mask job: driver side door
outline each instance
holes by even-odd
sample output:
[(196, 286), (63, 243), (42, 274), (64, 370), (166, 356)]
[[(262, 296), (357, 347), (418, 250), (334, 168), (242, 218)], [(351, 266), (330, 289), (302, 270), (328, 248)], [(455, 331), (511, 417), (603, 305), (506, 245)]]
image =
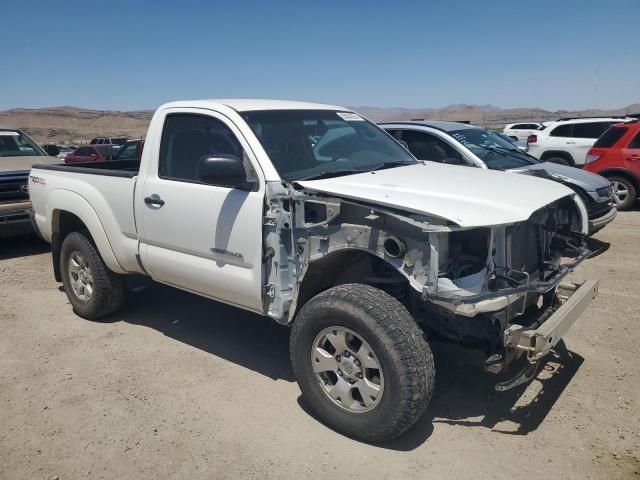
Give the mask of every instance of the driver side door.
[(210, 111), (206, 113), (168, 113), (165, 118), (159, 150), (155, 150), (148, 155), (157, 155), (157, 160), (148, 163), (153, 171), (147, 171), (137, 209), (141, 213), (140, 238), (140, 254), (143, 266), (154, 280), (254, 311), (262, 312), (262, 216), (264, 200), (264, 182), (260, 179), (254, 191), (225, 187), (199, 181), (198, 170), (204, 157), (234, 156), (245, 160), (246, 167), (254, 170), (256, 163), (246, 141), (235, 126), (225, 117)]

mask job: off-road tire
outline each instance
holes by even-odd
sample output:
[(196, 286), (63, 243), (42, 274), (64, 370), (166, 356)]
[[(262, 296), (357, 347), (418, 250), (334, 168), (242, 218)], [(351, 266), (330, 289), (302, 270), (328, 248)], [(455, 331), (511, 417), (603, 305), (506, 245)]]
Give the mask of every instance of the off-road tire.
[(612, 175), (607, 177), (610, 182), (619, 182), (623, 184), (626, 188), (628, 192), (626, 199), (621, 203), (616, 205), (617, 210), (623, 211), (632, 208), (635, 203), (637, 196), (637, 191), (634, 183), (624, 176)]
[[(293, 369), (305, 401), (318, 418), (332, 428), (348, 436), (369, 442), (380, 442), (389, 440), (405, 432), (421, 417), (431, 400), (435, 378), (435, 368), (431, 350), (421, 330), (404, 306), (394, 298), (380, 289), (361, 284), (346, 284), (331, 288), (315, 296), (303, 306), (295, 319), (290, 338), (290, 352)], [(358, 334), (373, 348), (382, 368), (385, 385), (380, 401), (374, 409), (364, 413), (352, 413), (335, 404), (324, 392), (313, 370), (311, 355), (314, 340), (320, 332), (332, 326), (345, 327)]]
[[(75, 313), (81, 317), (91, 320), (96, 320), (115, 313), (124, 304), (126, 285), (124, 276), (112, 272), (105, 264), (91, 241), (84, 234), (77, 232), (73, 232), (66, 236), (61, 246), (60, 261), (60, 268), (64, 289)], [(81, 300), (73, 290), (69, 273), (69, 258), (74, 251), (80, 252), (88, 262), (93, 278), (93, 291), (91, 297), (86, 301)]]

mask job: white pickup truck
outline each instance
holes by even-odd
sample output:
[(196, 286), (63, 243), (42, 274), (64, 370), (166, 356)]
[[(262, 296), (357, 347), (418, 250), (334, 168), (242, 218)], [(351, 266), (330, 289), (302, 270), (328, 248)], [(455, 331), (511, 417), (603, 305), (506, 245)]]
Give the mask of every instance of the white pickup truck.
[(77, 314), (93, 320), (114, 313), (124, 303), (126, 274), (145, 274), (155, 280), (291, 324), (291, 358), (295, 375), (308, 405), (330, 426), (350, 436), (376, 442), (397, 436), (411, 426), (427, 408), (434, 386), (434, 364), (426, 333), (486, 351), (485, 369), (494, 373), (505, 371), (516, 357), (525, 368), (495, 388), (503, 391), (533, 378), (538, 365), (595, 297), (598, 283), (559, 284), (569, 271), (589, 254), (583, 242), (587, 229), (586, 209), (574, 192), (561, 184), (542, 179), (434, 163), (420, 163), (383, 130), (357, 114), (342, 107), (294, 102), (258, 100), (206, 100), (169, 103), (160, 107), (152, 118), (142, 159), (85, 164), (33, 166), (29, 182), (36, 229), (52, 246), (54, 271)]

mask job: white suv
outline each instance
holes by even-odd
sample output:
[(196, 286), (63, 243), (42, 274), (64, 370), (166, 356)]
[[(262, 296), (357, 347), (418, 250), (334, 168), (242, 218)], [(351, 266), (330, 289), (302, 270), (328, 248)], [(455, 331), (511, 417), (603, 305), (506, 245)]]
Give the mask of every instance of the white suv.
[(584, 165), (587, 152), (601, 135), (612, 125), (631, 120), (627, 118), (619, 118), (600, 117), (596, 118), (572, 118), (562, 119), (552, 123), (543, 130), (531, 134), (527, 139), (528, 153), (543, 161), (574, 166), (580, 166)]
[(526, 141), (529, 136), (544, 128), (544, 126), (540, 123), (528, 122), (530, 123), (519, 123), (509, 124), (504, 127), (503, 133), (517, 141)]

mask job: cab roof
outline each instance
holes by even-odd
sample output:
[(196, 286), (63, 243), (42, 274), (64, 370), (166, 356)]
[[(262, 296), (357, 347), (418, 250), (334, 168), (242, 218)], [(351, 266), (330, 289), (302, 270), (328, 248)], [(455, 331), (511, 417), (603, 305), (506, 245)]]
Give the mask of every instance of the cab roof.
[(262, 110), (327, 110), (350, 111), (350, 109), (333, 105), (294, 101), (261, 99), (204, 99), (202, 100), (178, 101), (165, 104), (160, 108), (182, 107), (183, 108), (215, 108), (223, 105), (233, 109), (239, 112)]
[(479, 128), (479, 127), (470, 124), (450, 121), (431, 121), (423, 120), (417, 121), (391, 121), (379, 122), (378, 125), (385, 127), (392, 125), (419, 126), (430, 127), (446, 132), (457, 131), (457, 130)]

